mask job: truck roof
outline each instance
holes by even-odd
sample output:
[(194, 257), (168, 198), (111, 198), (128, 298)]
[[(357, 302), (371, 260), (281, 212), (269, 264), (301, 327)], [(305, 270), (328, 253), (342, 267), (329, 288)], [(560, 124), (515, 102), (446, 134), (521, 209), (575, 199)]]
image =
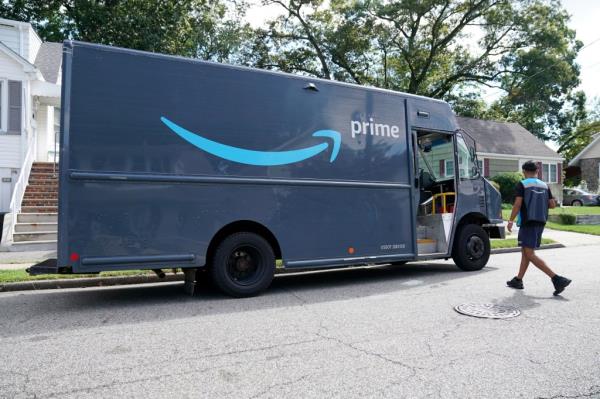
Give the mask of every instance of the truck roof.
[(71, 40), (66, 40), (62, 43), (68, 48), (72, 48), (76, 46), (93, 47), (99, 50), (128, 53), (160, 58), (175, 59), (181, 61), (213, 65), (228, 68), (268, 74), (281, 75), (300, 80), (311, 80), (343, 86), (353, 87), (376, 92), (398, 95), (409, 98), (424, 100), (447, 105), (449, 109), (451, 107), (446, 101), (419, 95), (370, 86), (365, 86), (353, 83), (343, 82), (315, 77), (295, 74), (291, 73), (229, 64), (186, 57), (175, 55), (170, 55), (107, 45)]

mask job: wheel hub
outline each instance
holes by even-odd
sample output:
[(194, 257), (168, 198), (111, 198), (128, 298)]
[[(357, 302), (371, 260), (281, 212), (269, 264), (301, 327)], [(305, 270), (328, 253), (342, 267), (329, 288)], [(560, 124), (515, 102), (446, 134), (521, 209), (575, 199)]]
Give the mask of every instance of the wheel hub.
[(485, 250), (485, 246), (483, 241), (478, 235), (472, 235), (467, 241), (467, 249), (469, 256), (473, 259), (477, 259), (481, 258), (484, 254)]
[(253, 282), (258, 276), (259, 257), (256, 249), (246, 246), (245, 247), (239, 248), (231, 253), (228, 264), (228, 273), (230, 278), (240, 284), (247, 284)]

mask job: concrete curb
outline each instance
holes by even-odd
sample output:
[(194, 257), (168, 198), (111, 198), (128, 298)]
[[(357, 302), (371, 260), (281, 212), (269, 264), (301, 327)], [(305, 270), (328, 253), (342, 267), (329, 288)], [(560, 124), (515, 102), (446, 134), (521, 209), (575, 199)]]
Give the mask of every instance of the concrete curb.
[(167, 274), (165, 278), (161, 279), (153, 275), (125, 276), (80, 278), (68, 279), (42, 280), (10, 283), (6, 283), (0, 286), (0, 292), (20, 291), (31, 290), (59, 289), (64, 288), (80, 288), (123, 285), (183, 281), (183, 273), (178, 273), (177, 275)]
[[(175, 275), (167, 274), (163, 280), (154, 275), (122, 276), (107, 277), (42, 280), (10, 283), (6, 283), (0, 286), (0, 292), (24, 291), (29, 290), (43, 290), (52, 289), (75, 288), (97, 287), (108, 286), (129, 285), (151, 283), (183, 281), (184, 277), (182, 272)], [(518, 248), (512, 248), (492, 249), (491, 254), (499, 254), (517, 252), (522, 250)], [(538, 250), (560, 248), (565, 248), (563, 244), (558, 243), (543, 245)], [(275, 274), (286, 274), (279, 270)], [(288, 271), (291, 273), (299, 271)]]
[[(494, 254), (501, 254), (506, 253), (521, 252), (521, 248), (519, 247), (516, 247), (512, 248), (508, 248), (492, 249), (491, 253)], [(554, 249), (559, 248), (563, 248), (566, 246), (565, 245), (558, 243), (554, 243), (556, 244), (549, 244), (543, 245), (539, 248), (536, 250)]]

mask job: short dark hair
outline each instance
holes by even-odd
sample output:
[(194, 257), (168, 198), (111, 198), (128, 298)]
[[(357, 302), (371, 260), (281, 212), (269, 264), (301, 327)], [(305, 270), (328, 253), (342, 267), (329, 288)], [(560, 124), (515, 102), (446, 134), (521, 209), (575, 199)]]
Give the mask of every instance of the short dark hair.
[(527, 161), (522, 165), (522, 169), (523, 171), (532, 172), (536, 172), (538, 169), (538, 167), (536, 163), (532, 161)]

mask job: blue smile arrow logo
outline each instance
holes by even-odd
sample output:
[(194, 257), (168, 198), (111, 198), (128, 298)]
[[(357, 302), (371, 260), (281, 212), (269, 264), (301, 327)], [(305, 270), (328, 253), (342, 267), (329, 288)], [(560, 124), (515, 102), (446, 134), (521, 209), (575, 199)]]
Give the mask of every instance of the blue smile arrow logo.
[[(299, 162), (312, 157), (324, 151), (329, 147), (329, 143), (325, 142), (309, 147), (297, 150), (283, 151), (272, 151), (274, 152), (249, 150), (235, 147), (216, 142), (205, 138), (187, 130), (171, 121), (165, 117), (161, 117), (161, 121), (169, 128), (178, 135), (185, 140), (198, 148), (211, 154), (230, 161), (249, 165), (264, 166), (272, 166), (289, 164)], [(332, 139), (333, 145), (332, 151), (330, 157), (330, 163), (335, 160), (339, 152), (341, 140), (341, 136), (339, 132), (331, 130), (318, 130), (311, 135), (314, 137), (323, 137)]]

